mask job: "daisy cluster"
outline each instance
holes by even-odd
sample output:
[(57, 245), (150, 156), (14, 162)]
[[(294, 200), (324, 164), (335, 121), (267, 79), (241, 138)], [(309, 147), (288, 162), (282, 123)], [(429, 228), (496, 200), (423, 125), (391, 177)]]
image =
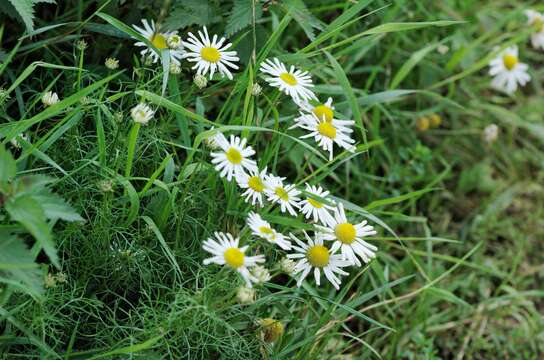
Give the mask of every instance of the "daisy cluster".
[[(529, 66), (527, 64), (520, 62), (518, 46), (514, 45), (506, 48), (499, 52), (495, 58), (489, 63), (490, 68), (489, 73), (493, 78), (491, 85), (495, 89), (502, 91), (508, 94), (512, 94), (517, 90), (518, 86), (524, 86), (532, 79), (528, 73)], [(538, 12), (533, 10), (526, 10), (525, 14), (527, 18), (527, 24), (534, 30), (531, 36), (531, 45), (537, 50), (544, 50), (544, 14)]]
[[(206, 140), (211, 150), (212, 163), (221, 177), (237, 183), (245, 202), (262, 209), (266, 202), (278, 206), (280, 212), (296, 217), (300, 215), (313, 224), (313, 236), (302, 230), (302, 239), (291, 233), (284, 235), (253, 210), (247, 215), (246, 224), (252, 235), (290, 253), (281, 261), (281, 268), (297, 277), (297, 286), (312, 272), (318, 286), (321, 280), (321, 272), (338, 290), (342, 277), (349, 273), (345, 270), (350, 266), (360, 267), (375, 257), (376, 248), (363, 239), (377, 233), (366, 221), (354, 222), (348, 220), (343, 204), (334, 202), (329, 196), (330, 192), (318, 185), (307, 183), (302, 190), (282, 177), (268, 172), (267, 168), (260, 169), (253, 157), (256, 153), (246, 140), (234, 135), (227, 137), (222, 132), (217, 132)], [(290, 128), (299, 128), (308, 132), (300, 138), (314, 138), (318, 146), (329, 153), (329, 160), (333, 159), (334, 145), (353, 153), (355, 140), (351, 137), (354, 120), (339, 120), (330, 97), (322, 104), (312, 90), (314, 86), (311, 75), (292, 65), (288, 67), (277, 58), (264, 60), (259, 70), (266, 82), (291, 98), (300, 110)], [(179, 64), (182, 58), (194, 64), (192, 68), (200, 82), (208, 76), (211, 81), (216, 73), (223, 78), (233, 79), (232, 70), (237, 70), (239, 58), (236, 51), (231, 50), (232, 44), (223, 37), (209, 34), (206, 26), (195, 34), (189, 33), (185, 41), (175, 32), (160, 32), (153, 21), (143, 20), (143, 27), (133, 26), (159, 50), (169, 49), (172, 63)], [(266, 258), (262, 255), (248, 255), (248, 245), (241, 246), (239, 238), (229, 233), (216, 232), (203, 243), (203, 249), (213, 255), (203, 263), (224, 265), (238, 272), (245, 281), (249, 289), (253, 284), (268, 281), (271, 275), (263, 265)], [(141, 102), (131, 112), (133, 121), (145, 125), (153, 116), (153, 110)], [(154, 49), (139, 41), (134, 45), (145, 47), (140, 53), (155, 62), (161, 58)], [(250, 300), (254, 294), (246, 291), (239, 295)]]

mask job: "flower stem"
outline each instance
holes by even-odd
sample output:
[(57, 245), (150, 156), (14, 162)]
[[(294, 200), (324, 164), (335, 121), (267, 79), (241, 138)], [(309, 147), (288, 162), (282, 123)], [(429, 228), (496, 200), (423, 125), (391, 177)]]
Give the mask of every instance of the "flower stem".
[(138, 123), (134, 123), (129, 135), (127, 147), (127, 160), (125, 170), (125, 177), (130, 177), (133, 161), (139, 130), (142, 124)]

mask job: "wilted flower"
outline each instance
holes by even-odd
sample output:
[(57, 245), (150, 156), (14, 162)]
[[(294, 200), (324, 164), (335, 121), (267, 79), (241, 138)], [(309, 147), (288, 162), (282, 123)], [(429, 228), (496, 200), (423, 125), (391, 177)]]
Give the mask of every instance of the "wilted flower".
[(252, 304), (255, 300), (256, 296), (256, 292), (253, 288), (245, 287), (247, 286), (242, 286), (238, 288), (237, 293), (237, 299), (240, 304), (245, 305)]
[(432, 114), (429, 118), (430, 122), (430, 127), (433, 128), (438, 128), (442, 123), (442, 119), (440, 115), (436, 114)]
[(279, 321), (272, 318), (264, 318), (258, 321), (261, 328), (261, 337), (264, 342), (271, 343), (276, 342), (282, 336), (284, 332), (284, 328), (283, 324)]
[(261, 94), (262, 88), (258, 83), (254, 83), (252, 87), (252, 95), (255, 96), (259, 96)]
[(88, 44), (87, 44), (85, 40), (84, 41), (83, 39), (76, 42), (76, 48), (80, 50), (80, 51), (84, 51), (87, 47)]
[(485, 142), (489, 144), (490, 144), (496, 141), (498, 137), (499, 133), (499, 127), (495, 124), (490, 124), (484, 128), (482, 135)]
[(196, 86), (200, 89), (202, 89), (206, 87), (207, 85), (207, 79), (205, 76), (198, 74), (197, 73), (194, 77), (193, 81)]
[(416, 121), (416, 126), (417, 130), (423, 132), (429, 129), (430, 125), (430, 119), (424, 116), (419, 118)]
[(256, 280), (255, 283), (260, 284), (264, 283), (270, 280), (271, 276), (269, 271), (268, 270), (268, 269), (263, 266), (259, 265), (257, 265), (253, 267), (251, 271)]
[(181, 38), (177, 33), (173, 33), (169, 35), (167, 39), (167, 44), (170, 49), (178, 49), (183, 48), (183, 46)]
[(290, 275), (291, 274), (292, 274), (295, 268), (296, 264), (296, 262), (291, 259), (285, 257), (280, 260), (280, 269), (284, 272)]
[(99, 182), (99, 187), (102, 192), (112, 192), (113, 190), (113, 181), (108, 179), (109, 180), (103, 180)]
[(169, 70), (170, 74), (177, 75), (181, 73), (181, 66), (177, 64), (171, 62)]

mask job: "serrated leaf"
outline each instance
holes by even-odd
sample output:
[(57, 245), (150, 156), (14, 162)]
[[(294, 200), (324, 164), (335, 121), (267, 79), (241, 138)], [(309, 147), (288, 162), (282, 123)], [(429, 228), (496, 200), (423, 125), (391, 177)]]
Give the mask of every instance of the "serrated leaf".
[(234, 5), (228, 19), (227, 24), (225, 30), (226, 35), (229, 36), (252, 24), (253, 20), (253, 5), (255, 5), (255, 20), (259, 19), (262, 15), (262, 8), (261, 4), (256, 2), (252, 0), (235, 0)]
[(37, 265), (34, 261), (31, 251), (27, 248), (22, 240), (11, 234), (0, 231), (0, 282), (11, 284), (16, 283), (21, 283), (21, 287), (26, 291), (35, 296), (39, 296), (43, 290), (42, 285), (41, 273)]
[(6, 202), (5, 209), (13, 220), (23, 225), (27, 231), (29, 231), (41, 246), (53, 264), (58, 268), (59, 267), (59, 261), (54, 244), (51, 233), (47, 224), (45, 213), (39, 202), (28, 195), (18, 196)]
[(216, 21), (216, 13), (215, 9), (209, 0), (182, 0), (171, 10), (169, 16), (165, 19), (164, 24), (165, 28), (173, 30), (186, 27), (190, 25), (201, 25), (201, 26), (210, 24)]
[(16, 163), (11, 153), (2, 146), (0, 146), (0, 181), (7, 181), (12, 178), (16, 176)]
[(72, 206), (68, 204), (65, 200), (58, 195), (53, 193), (48, 190), (45, 190), (33, 196), (33, 199), (39, 202), (43, 209), (46, 218), (51, 219), (61, 219), (67, 221), (82, 221), (83, 219), (75, 210)]
[(33, 29), (34, 9), (33, 11), (34, 1), (32, 0), (8, 0), (15, 9), (26, 27), (27, 31), (32, 31)]
[(315, 38), (314, 28), (322, 31), (323, 27), (317, 18), (315, 18), (307, 7), (303, 0), (286, 0), (285, 5), (289, 13), (293, 18), (301, 27), (307, 36), (310, 40), (314, 40)]

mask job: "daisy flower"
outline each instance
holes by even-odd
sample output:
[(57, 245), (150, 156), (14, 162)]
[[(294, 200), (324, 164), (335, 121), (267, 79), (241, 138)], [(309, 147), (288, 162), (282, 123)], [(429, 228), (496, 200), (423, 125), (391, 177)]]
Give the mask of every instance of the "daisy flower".
[(154, 115), (154, 111), (147, 105), (143, 103), (139, 103), (139, 104), (132, 108), (130, 113), (132, 118), (135, 123), (139, 123), (143, 125), (147, 125), (149, 121), (153, 118)]
[(264, 79), (272, 86), (279, 88), (279, 90), (292, 97), (294, 101), (303, 101), (313, 99), (317, 99), (314, 93), (309, 88), (314, 87), (311, 77), (307, 71), (303, 72), (297, 69), (292, 65), (288, 71), (285, 65), (276, 58), (274, 58), (274, 61), (267, 59), (261, 64), (260, 71), (261, 71), (272, 76)]
[(248, 227), (252, 230), (252, 234), (253, 234), (268, 241), (269, 242), (277, 244), (281, 248), (285, 250), (291, 250), (291, 245), (290, 241), (285, 239), (284, 235), (274, 230), (268, 222), (264, 220), (257, 214), (253, 212), (248, 213), (247, 223)]
[[(174, 32), (159, 32), (153, 20), (149, 23), (146, 19), (142, 19), (143, 28), (133, 24), (133, 28), (139, 32), (142, 36), (146, 38), (160, 51), (164, 49), (169, 49), (169, 44), (168, 40), (175, 37), (178, 33)], [(152, 60), (152, 63), (156, 63), (162, 55), (151, 48), (145, 43), (141, 41), (137, 41), (134, 46), (143, 47), (145, 48), (139, 53), (143, 56), (148, 57)], [(177, 48), (170, 48), (170, 60), (171, 62), (179, 65), (182, 58), (185, 52), (182, 46), (178, 46)]]
[(215, 169), (220, 172), (220, 177), (226, 177), (229, 182), (234, 176), (236, 179), (244, 177), (246, 170), (253, 173), (258, 171), (255, 160), (248, 159), (256, 153), (251, 146), (246, 146), (246, 139), (241, 139), (237, 136), (231, 135), (228, 141), (222, 133), (217, 133), (214, 138), (214, 140), (222, 151), (211, 153), (212, 159), (211, 163), (215, 164)]
[(237, 70), (239, 67), (234, 63), (240, 61), (236, 51), (226, 51), (233, 45), (230, 43), (223, 45), (227, 39), (223, 37), (218, 40), (218, 36), (214, 34), (211, 41), (205, 26), (202, 32), (198, 31), (200, 39), (191, 33), (188, 34), (189, 39), (182, 44), (189, 50), (184, 56), (190, 62), (197, 62), (191, 69), (196, 69), (198, 75), (206, 75), (209, 71), (211, 80), (214, 74), (217, 70), (222, 77), (227, 76), (231, 81), (233, 78), (232, 74), (229, 69), (230, 68)]
[(296, 103), (303, 111), (311, 114), (312, 112), (319, 120), (325, 120), (328, 122), (332, 122), (335, 117), (335, 108), (332, 104), (333, 100), (330, 96), (325, 103), (319, 103), (315, 106), (311, 104), (307, 101), (303, 101)]
[[(333, 211), (335, 207), (314, 199), (310, 197), (308, 197), (300, 202), (301, 207), (301, 211), (305, 216), (306, 220), (313, 216), (314, 223), (319, 221), (325, 225), (334, 224), (334, 219), (329, 211)], [(317, 186), (306, 184), (306, 193), (322, 198), (326, 198), (330, 193), (329, 191), (325, 191), (321, 186)]]
[(490, 62), (490, 69), (489, 74), (494, 77), (491, 86), (496, 89), (511, 94), (517, 90), (518, 82), (522, 87), (531, 79), (529, 74), (527, 73), (528, 65), (519, 62), (517, 45), (507, 48), (500, 52), (498, 56)]
[(354, 152), (355, 148), (352, 144), (356, 141), (349, 136), (354, 131), (350, 128), (355, 122), (351, 120), (341, 120), (333, 119), (330, 121), (320, 119), (313, 113), (310, 114), (303, 114), (295, 120), (296, 124), (292, 127), (299, 127), (310, 132), (310, 133), (299, 137), (302, 139), (313, 137), (320, 147), (329, 152), (329, 160), (332, 160), (334, 143), (343, 148), (351, 152)]
[(265, 182), (266, 176), (266, 168), (259, 172), (252, 172), (248, 175), (239, 177), (238, 180), (238, 184), (242, 189), (246, 189), (242, 195), (245, 199), (245, 202), (249, 202), (251, 199), (251, 204), (254, 206), (257, 200), (262, 208), (263, 204), (263, 196), (266, 187)]
[(291, 259), (296, 259), (297, 263), (293, 271), (293, 275), (301, 273), (297, 281), (297, 286), (300, 286), (302, 282), (308, 275), (313, 268), (314, 271), (314, 277), (317, 285), (320, 285), (321, 270), (334, 287), (338, 290), (341, 281), (338, 275), (349, 275), (340, 268), (351, 265), (348, 261), (343, 260), (341, 256), (334, 253), (333, 249), (329, 249), (323, 245), (323, 239), (318, 236), (313, 241), (305, 231), (304, 233), (307, 243), (302, 242), (292, 234), (289, 236), (297, 243), (292, 247), (296, 252), (286, 256)]
[(265, 192), (267, 196), (269, 201), (280, 204), (281, 208), (281, 212), (288, 211), (292, 216), (296, 216), (295, 208), (299, 209), (299, 200), (300, 200), (298, 196), (301, 192), (295, 188), (295, 186), (291, 184), (284, 185), (283, 182), (284, 178), (272, 175), (268, 175), (265, 181)]
[(543, 14), (533, 10), (526, 10), (525, 13), (528, 19), (528, 24), (534, 28), (535, 32), (531, 36), (531, 43), (534, 49), (544, 49), (544, 16)]
[(343, 205), (341, 202), (335, 212), (334, 223), (326, 227), (317, 225), (317, 229), (323, 232), (319, 235), (325, 240), (330, 240), (334, 241), (330, 251), (334, 252), (341, 248), (342, 259), (347, 259), (352, 265), (361, 266), (361, 263), (356, 255), (358, 255), (366, 264), (375, 256), (375, 252), (378, 248), (361, 239), (364, 237), (374, 235), (377, 233), (371, 225), (367, 225), (367, 221), (365, 220), (358, 224), (353, 224), (348, 221), (345, 214)]
[(251, 256), (246, 256), (245, 253), (247, 246), (239, 247), (239, 238), (235, 238), (229, 233), (215, 232), (214, 235), (215, 239), (209, 238), (203, 243), (203, 249), (212, 254), (214, 256), (203, 261), (205, 266), (206, 265), (213, 263), (221, 265), (226, 265), (235, 270), (242, 276), (246, 283), (247, 287), (252, 288), (252, 282), (256, 282), (257, 280), (250, 272), (248, 268), (256, 265), (265, 261), (264, 256), (263, 255)]

